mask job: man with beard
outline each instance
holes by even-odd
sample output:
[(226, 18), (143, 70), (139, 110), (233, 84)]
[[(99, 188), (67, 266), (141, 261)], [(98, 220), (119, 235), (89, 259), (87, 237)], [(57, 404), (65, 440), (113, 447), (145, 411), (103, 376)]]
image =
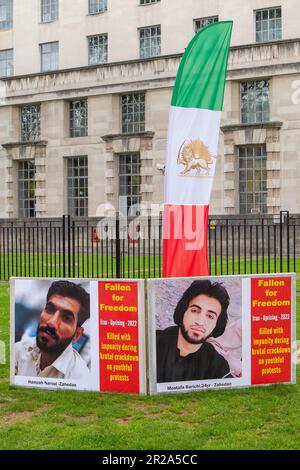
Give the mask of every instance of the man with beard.
[(212, 283), (208, 280), (195, 280), (183, 294), (174, 311), (174, 323), (178, 326), (173, 326), (163, 330), (156, 331), (157, 347), (157, 383), (188, 381), (222, 378), (229, 375), (229, 366), (227, 362), (206, 339), (210, 337), (218, 337), (222, 335), (227, 323), (227, 311), (230, 299), (226, 290), (219, 282)]
[(55, 281), (51, 285), (47, 294), (46, 304), (40, 315), (36, 338), (19, 342), (15, 344), (15, 374), (23, 376), (33, 376), (53, 378), (71, 378), (75, 380), (87, 379), (90, 372), (85, 362), (77, 351), (72, 347), (72, 343), (77, 341), (82, 335), (84, 331), (82, 325), (90, 317), (90, 296), (81, 286), (69, 281)]

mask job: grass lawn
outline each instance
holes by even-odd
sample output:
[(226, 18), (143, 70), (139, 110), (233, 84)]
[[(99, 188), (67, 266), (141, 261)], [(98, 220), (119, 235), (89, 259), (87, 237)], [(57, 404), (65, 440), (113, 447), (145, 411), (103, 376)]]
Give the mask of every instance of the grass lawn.
[[(0, 280), (8, 280), (11, 276), (24, 277), (93, 277), (98, 278), (116, 277), (116, 256), (105, 252), (97, 254), (78, 254), (69, 258), (62, 253), (52, 254), (48, 253), (30, 254), (26, 253), (20, 254), (10, 253), (0, 256)], [(254, 257), (240, 258), (227, 256), (215, 258), (211, 256), (209, 260), (211, 276), (226, 275), (271, 273), (290, 272), (296, 272), (300, 274), (300, 259), (288, 258), (281, 259), (273, 257), (268, 258)], [(122, 278), (149, 278), (162, 276), (162, 255), (157, 249), (155, 254), (149, 254), (136, 246), (133, 252), (131, 248), (130, 255), (122, 253), (120, 260), (120, 272)]]
[[(210, 449), (299, 449), (300, 429), (300, 385), (278, 385), (248, 389), (211, 391), (176, 395), (161, 395), (153, 397), (144, 397), (115, 394), (84, 393), (67, 391), (43, 391), (9, 386), (8, 342), (9, 344), (9, 303), (8, 284), (3, 282), (0, 286), (0, 339), (6, 343), (7, 365), (0, 365), (0, 449), (121, 449), (173, 450), (187, 449), (191, 450)], [(297, 313), (299, 328), (300, 314), (300, 297), (298, 297)], [(298, 382), (300, 378), (300, 366), (297, 370)]]
[[(8, 280), (11, 276), (22, 277), (101, 277), (116, 277), (116, 255), (102, 254), (79, 254), (75, 256), (71, 256), (69, 261), (68, 256), (61, 253), (55, 255), (47, 253), (31, 254), (21, 254), (9, 253), (4, 256), (0, 256), (0, 280)], [(144, 278), (157, 277), (161, 276), (162, 270), (162, 259), (161, 255), (149, 255), (136, 248), (136, 251), (131, 254), (121, 254), (120, 267), (121, 277), (126, 278)]]

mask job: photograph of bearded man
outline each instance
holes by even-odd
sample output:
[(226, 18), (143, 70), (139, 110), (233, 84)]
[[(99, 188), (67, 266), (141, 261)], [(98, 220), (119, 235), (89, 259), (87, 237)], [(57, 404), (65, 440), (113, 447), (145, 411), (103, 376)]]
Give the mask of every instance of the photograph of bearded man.
[(23, 376), (57, 378), (80, 380), (88, 379), (90, 371), (86, 363), (76, 349), (71, 346), (80, 339), (84, 332), (83, 323), (90, 318), (90, 297), (84, 288), (73, 282), (62, 280), (52, 283), (47, 293), (45, 305), (40, 313), (37, 329), (36, 336), (32, 337), (25, 336), (19, 342), (15, 343), (15, 375)]
[(230, 300), (228, 293), (224, 286), (220, 283), (207, 280), (195, 280), (183, 294), (174, 311), (173, 319), (176, 326), (171, 326), (163, 330), (156, 330), (157, 383), (203, 380), (230, 377), (230, 368), (228, 363), (207, 339), (219, 337), (224, 333), (228, 321), (227, 311)]

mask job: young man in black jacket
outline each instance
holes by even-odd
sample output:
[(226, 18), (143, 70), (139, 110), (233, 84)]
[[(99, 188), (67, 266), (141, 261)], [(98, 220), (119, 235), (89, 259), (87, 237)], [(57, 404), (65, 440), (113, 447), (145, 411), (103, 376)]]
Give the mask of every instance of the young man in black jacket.
[(210, 337), (218, 337), (223, 334), (228, 320), (227, 311), (230, 300), (227, 290), (219, 283), (206, 280), (195, 280), (183, 294), (174, 311), (174, 321), (176, 325), (156, 332), (157, 346), (157, 383), (189, 381), (221, 378), (230, 376), (230, 370), (227, 362), (206, 339)]

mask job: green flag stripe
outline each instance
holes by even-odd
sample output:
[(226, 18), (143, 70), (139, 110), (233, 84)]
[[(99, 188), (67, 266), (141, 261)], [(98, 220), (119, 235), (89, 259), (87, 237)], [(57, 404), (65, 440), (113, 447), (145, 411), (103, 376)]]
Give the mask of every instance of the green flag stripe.
[(232, 21), (216, 22), (208, 26), (201, 30), (190, 42), (181, 60), (176, 79), (172, 99), (172, 106), (192, 108), (198, 108), (207, 109), (215, 111), (222, 111), (224, 95), (226, 74), (229, 52), (230, 41), (233, 23)]

